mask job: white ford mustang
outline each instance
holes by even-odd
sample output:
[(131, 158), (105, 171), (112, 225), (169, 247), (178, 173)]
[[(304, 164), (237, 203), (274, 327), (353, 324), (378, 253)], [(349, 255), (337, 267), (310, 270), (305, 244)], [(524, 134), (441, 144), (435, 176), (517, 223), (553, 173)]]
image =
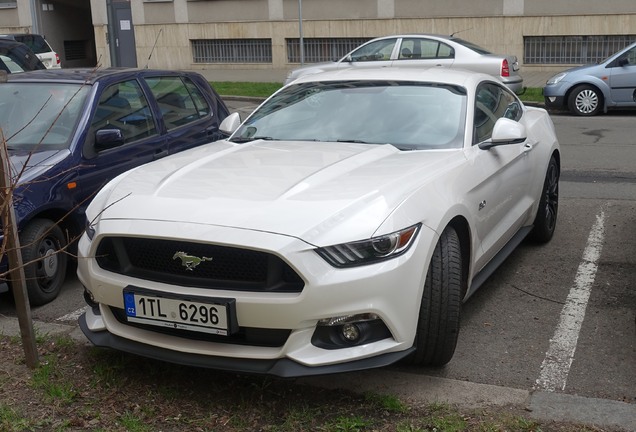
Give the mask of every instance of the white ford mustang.
[(238, 114), (227, 117), (222, 127), (232, 134), (230, 138), (159, 160), (118, 176), (100, 191), (87, 210), (87, 229), (79, 244), (79, 274), (90, 309), (79, 319), (82, 330), (94, 344), (173, 362), (236, 371), (295, 376), (331, 373), (383, 366), (401, 360), (424, 365), (444, 365), (452, 359), (458, 337), (461, 305), (526, 235), (539, 242), (551, 240), (557, 219), (560, 152), (552, 121), (543, 109), (524, 106), (512, 92), (489, 75), (443, 69), (417, 70), (393, 68), (328, 72), (303, 77), (274, 94), (239, 125)]

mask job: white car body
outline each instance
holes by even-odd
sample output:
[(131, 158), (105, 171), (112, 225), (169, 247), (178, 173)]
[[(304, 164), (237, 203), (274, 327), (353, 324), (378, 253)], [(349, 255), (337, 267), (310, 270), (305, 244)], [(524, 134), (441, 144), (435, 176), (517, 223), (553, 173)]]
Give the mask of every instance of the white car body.
[[(458, 71), (375, 70), (339, 71), (302, 77), (294, 84), (351, 80), (382, 80), (443, 83), (467, 90), (466, 126), (461, 129), (462, 143), (458, 148), (403, 151), (390, 144), (372, 145), (350, 142), (272, 141), (259, 139), (245, 143), (222, 140), (139, 167), (114, 179), (96, 196), (86, 212), (90, 230), (79, 241), (78, 277), (86, 289), (86, 299), (92, 307), (79, 319), (83, 331), (93, 343), (174, 362), (230, 370), (292, 376), (329, 373), (387, 365), (413, 353), (429, 264), (442, 234), (449, 225), (458, 227), (465, 257), (461, 300), (467, 299), (515, 245), (530, 231), (537, 214), (551, 160), (559, 160), (559, 148), (552, 122), (544, 109), (524, 107), (513, 94), (489, 76)], [(123, 291), (127, 289), (162, 298), (200, 302), (228, 302), (228, 333), (249, 328), (288, 332), (279, 342), (264, 346), (246, 343), (225, 343), (222, 335), (196, 339), (157, 331), (157, 325), (135, 326), (126, 321)], [(215, 252), (227, 247), (251, 253), (264, 253), (299, 277), (301, 289), (252, 291), (230, 282), (209, 288), (185, 282), (178, 273), (190, 277), (222, 261), (211, 252), (194, 254), (187, 248), (213, 246)], [(481, 149), (472, 139), (476, 86), (482, 83), (502, 89), (519, 110), (519, 121), (504, 119), (496, 124), (492, 138), (504, 138), (508, 144)], [(404, 249), (391, 258), (365, 264), (338, 268), (317, 252), (339, 244), (374, 238), (415, 226)], [(166, 253), (147, 258), (157, 273), (165, 266), (177, 265), (179, 269), (163, 277), (129, 274), (106, 257), (123, 244), (113, 239), (111, 248), (99, 249), (99, 244), (116, 236), (136, 244), (151, 241), (147, 254), (167, 247)], [(385, 335), (377, 340), (334, 346), (317, 341), (332, 329), (353, 316), (360, 321), (356, 326), (363, 332), (366, 324), (382, 326)], [(136, 266), (139, 255), (129, 249), (128, 256)]]
[(46, 39), (42, 35), (36, 34), (6, 34), (0, 36), (1, 37), (9, 38), (25, 44), (31, 49), (44, 65), (48, 69), (57, 69), (61, 68), (61, 63), (59, 55), (52, 48)]

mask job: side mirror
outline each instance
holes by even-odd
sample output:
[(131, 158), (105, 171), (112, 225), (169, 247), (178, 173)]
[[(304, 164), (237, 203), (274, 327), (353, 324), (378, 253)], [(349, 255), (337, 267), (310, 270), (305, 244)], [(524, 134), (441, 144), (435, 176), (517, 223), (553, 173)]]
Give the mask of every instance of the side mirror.
[(122, 132), (120, 129), (112, 128), (107, 128), (96, 131), (95, 138), (95, 150), (99, 152), (105, 150), (120, 146), (124, 144), (124, 137)]
[(241, 123), (240, 115), (238, 112), (234, 112), (225, 118), (220, 124), (219, 129), (222, 133), (229, 135), (237, 130)]
[(621, 67), (625, 66), (629, 64), (629, 59), (626, 57), (621, 57), (623, 58), (619, 58), (617, 64)]
[(479, 144), (479, 148), (483, 150), (487, 150), (493, 147), (502, 145), (519, 144), (525, 142), (527, 138), (527, 132), (525, 126), (520, 123), (510, 119), (502, 117), (497, 120), (493, 129), (491, 140)]

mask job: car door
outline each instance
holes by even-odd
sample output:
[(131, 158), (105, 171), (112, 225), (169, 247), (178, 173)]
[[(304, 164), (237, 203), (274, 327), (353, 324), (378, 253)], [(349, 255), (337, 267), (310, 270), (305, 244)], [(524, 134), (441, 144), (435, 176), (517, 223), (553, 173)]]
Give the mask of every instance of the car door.
[(398, 38), (387, 38), (385, 39), (375, 40), (367, 43), (352, 52), (340, 62), (340, 67), (366, 68), (387, 67), (391, 66), (397, 46)]
[(636, 47), (633, 47), (624, 53), (612, 64), (609, 84), (612, 100), (619, 106), (632, 106), (636, 104)]
[(455, 60), (455, 50), (449, 45), (437, 40), (433, 39), (417, 37), (406, 37), (401, 39), (401, 43), (397, 54), (397, 58), (392, 66), (409, 67), (429, 67), (433, 66), (440, 67), (451, 67)]
[(213, 104), (205, 96), (202, 90), (189, 78), (185, 76), (156, 76), (154, 77), (145, 77), (144, 80), (154, 98), (163, 123), (162, 127), (166, 135), (168, 150), (170, 154), (223, 138), (219, 130), (219, 113), (214, 112)]
[(504, 117), (517, 121), (521, 119), (523, 110), (518, 100), (506, 89), (501, 85), (489, 82), (480, 84), (477, 90), (474, 109), (473, 134), (473, 144), (468, 152), (473, 178), (469, 193), (469, 200), (475, 211), (475, 229), (481, 245), (481, 250), (477, 252), (476, 271), (480, 270), (512, 237), (519, 229), (531, 210), (534, 198), (530, 187), (533, 177), (531, 154), (533, 147), (529, 141), (520, 144), (502, 145), (485, 150), (480, 149), (478, 144), (490, 140), (495, 123), (499, 118)]
[(135, 79), (129, 79), (106, 86), (96, 97), (97, 103), (93, 110), (85, 132), (86, 136), (78, 169), (78, 195), (83, 202), (82, 208), (88, 204), (87, 200), (107, 182), (121, 173), (137, 166), (160, 158), (168, 154), (168, 148), (165, 137), (160, 134), (157, 126), (156, 115), (152, 110), (139, 82)]

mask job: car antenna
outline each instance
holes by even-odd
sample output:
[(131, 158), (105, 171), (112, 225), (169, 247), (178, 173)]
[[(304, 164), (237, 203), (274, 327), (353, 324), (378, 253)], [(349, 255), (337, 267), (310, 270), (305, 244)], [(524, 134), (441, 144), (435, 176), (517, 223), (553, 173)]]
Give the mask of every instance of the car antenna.
[(471, 28), (464, 29), (456, 32), (453, 32), (450, 36), (450, 37), (454, 37), (456, 34), (467, 31), (472, 30), (472, 26)]
[(152, 56), (156, 46), (158, 39), (162, 32), (163, 28), (160, 28), (160, 29), (155, 40), (152, 48), (147, 60), (147, 62), (145, 66), (145, 69), (148, 69), (149, 62)]

